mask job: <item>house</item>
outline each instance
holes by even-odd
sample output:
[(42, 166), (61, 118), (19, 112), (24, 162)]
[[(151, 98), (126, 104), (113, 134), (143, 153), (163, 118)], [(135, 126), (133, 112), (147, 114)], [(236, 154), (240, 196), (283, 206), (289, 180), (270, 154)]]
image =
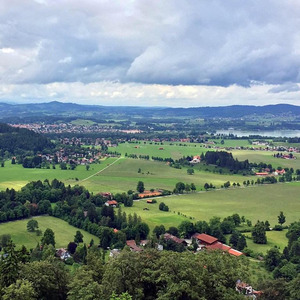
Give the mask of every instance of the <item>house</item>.
[(65, 261), (66, 260), (69, 258), (71, 258), (71, 256), (69, 252), (67, 250), (63, 248), (60, 248), (56, 250), (56, 257), (57, 255), (60, 259)]
[(106, 201), (105, 204), (106, 206), (111, 207), (117, 207), (118, 203), (116, 200), (108, 200), (110, 201)]
[(286, 173), (287, 172), (283, 169), (281, 170), (277, 170), (273, 173), (276, 175), (282, 175)]
[(216, 242), (210, 245), (206, 245), (206, 248), (212, 250), (220, 250), (226, 252), (230, 252), (228, 251), (232, 248), (231, 247), (218, 241), (219, 242)]
[[(161, 196), (162, 194), (162, 193), (158, 191), (154, 191), (152, 192), (148, 190), (146, 190), (142, 193), (139, 193), (138, 196), (139, 198), (152, 197)], [(147, 201), (147, 203), (151, 203), (149, 202)]]
[(143, 249), (137, 246), (135, 240), (127, 240), (126, 242), (127, 246), (129, 246), (131, 251), (135, 252), (139, 252), (143, 251)]
[(109, 200), (112, 200), (112, 194), (109, 192), (104, 192), (97, 194)]
[(225, 252), (227, 252), (232, 255), (237, 257), (243, 255), (243, 253), (239, 251), (234, 249), (227, 245), (222, 243), (216, 238), (212, 236), (202, 233), (203, 234), (196, 233), (191, 237), (194, 238), (195, 238), (198, 243), (200, 250), (203, 250), (201, 249), (205, 248), (208, 250), (219, 250)]
[(218, 240), (218, 239), (212, 236), (208, 235), (204, 233), (198, 234), (200, 233), (196, 233), (191, 237), (194, 238), (195, 238), (198, 243), (204, 245), (211, 245), (217, 242)]
[(266, 172), (258, 172), (254, 174), (257, 176), (267, 176), (270, 174)]
[(118, 249), (112, 249), (114, 250), (110, 250), (110, 252), (109, 256), (114, 258), (118, 256), (120, 254), (120, 250)]
[(152, 199), (149, 199), (148, 198), (147, 203), (152, 204), (153, 203)]
[(201, 159), (202, 158), (198, 155), (196, 156), (194, 156), (192, 160), (191, 159), (190, 164), (195, 164), (200, 163)]
[(168, 233), (165, 233), (163, 236), (165, 240), (171, 240), (176, 243), (180, 244), (184, 244), (182, 245), (187, 246), (187, 242), (183, 239), (181, 239)]

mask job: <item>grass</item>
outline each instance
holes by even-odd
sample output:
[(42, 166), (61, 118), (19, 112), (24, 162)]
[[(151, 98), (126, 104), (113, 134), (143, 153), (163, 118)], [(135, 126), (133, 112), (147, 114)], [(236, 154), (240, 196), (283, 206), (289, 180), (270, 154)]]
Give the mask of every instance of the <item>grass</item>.
[(281, 253), (285, 247), (286, 247), (288, 243), (288, 239), (286, 237), (287, 230), (282, 230), (284, 231), (268, 231), (266, 232), (267, 236), (267, 244), (257, 244), (253, 243), (252, 239), (250, 239), (251, 235), (250, 233), (246, 233), (245, 236), (249, 238), (246, 239), (247, 243), (247, 247), (252, 250), (258, 253), (266, 254), (266, 253), (269, 249), (274, 247), (276, 246), (280, 249)]
[[(164, 216), (167, 226), (177, 226), (183, 218), (179, 219), (178, 212), (186, 216), (185, 220), (192, 218), (194, 222), (198, 220), (208, 220), (214, 216), (223, 218), (238, 212), (240, 216), (244, 215), (246, 219), (252, 220), (253, 225), (258, 220), (269, 221), (272, 227), (277, 224), (277, 217), (280, 211), (284, 212), (288, 224), (299, 219), (300, 204), (299, 200), (300, 184), (281, 184), (269, 185), (211, 191), (207, 192), (186, 194), (177, 196), (175, 195), (163, 198), (157, 198), (157, 204), (146, 204), (146, 200), (142, 200), (134, 203), (133, 207), (123, 209), (127, 212), (136, 212), (146, 223), (158, 225), (165, 222), (159, 223), (161, 217)], [(163, 202), (169, 206), (170, 212), (162, 213), (158, 208), (159, 202)], [(141, 210), (145, 207), (151, 208), (149, 212)]]
[[(35, 169), (23, 168), (22, 165), (13, 165), (7, 161), (4, 168), (0, 168), (0, 189), (13, 188), (17, 190), (24, 186), (30, 181), (43, 180), (47, 179), (52, 180), (55, 178), (64, 182), (71, 185), (79, 184), (80, 179), (81, 180), (105, 168), (109, 164), (115, 161), (117, 158), (109, 158), (103, 161), (99, 164), (92, 164), (89, 171), (86, 170), (85, 166), (79, 166), (74, 170), (61, 170), (57, 164), (56, 169)], [(78, 178), (79, 181), (75, 179)]]
[(279, 153), (275, 151), (271, 152), (272, 151), (251, 150), (233, 150), (235, 151), (231, 151), (234, 157), (241, 161), (247, 160), (248, 158), (249, 162), (254, 162), (258, 163), (263, 162), (268, 164), (272, 164), (273, 167), (276, 168), (280, 166), (284, 168), (294, 168), (294, 170), (299, 169), (300, 169), (300, 157), (299, 153), (294, 153), (294, 156), (298, 159), (292, 159), (290, 160), (278, 158), (274, 157), (273, 155)]
[[(178, 159), (184, 156), (193, 155), (199, 155), (203, 152), (204, 153), (208, 150), (200, 144), (194, 143), (185, 143), (175, 142), (177, 143), (164, 142), (164, 144), (151, 142), (153, 143), (141, 141), (137, 143), (121, 143), (116, 147), (112, 147), (108, 149), (111, 151), (116, 151), (120, 153), (124, 156), (126, 154), (147, 155), (151, 156), (166, 158), (172, 157), (174, 159)], [(163, 150), (159, 150), (159, 148), (163, 148)]]
[[(126, 192), (130, 189), (135, 190), (138, 181), (143, 181), (146, 189), (157, 188), (161, 188), (169, 190), (173, 190), (177, 182), (182, 181), (182, 182), (191, 184), (192, 182), (196, 185), (198, 190), (203, 187), (206, 182), (211, 183), (218, 187), (222, 186), (226, 181), (235, 182), (239, 182), (241, 185), (244, 180), (252, 179), (254, 177), (238, 175), (222, 175), (215, 173), (207, 172), (195, 169), (194, 175), (187, 175), (187, 168), (178, 169), (172, 168), (166, 164), (161, 162), (136, 159), (122, 158), (116, 163), (101, 173), (84, 182), (84, 186), (91, 191), (95, 192), (97, 191)], [(141, 169), (141, 173), (137, 173), (139, 168)]]
[[(34, 233), (28, 232), (27, 229), (27, 223), (29, 219), (25, 219), (23, 220), (13, 221), (5, 223), (0, 224), (0, 235), (5, 234), (10, 234), (14, 243), (16, 244), (17, 248), (19, 248), (23, 245), (28, 249), (36, 247), (37, 243), (41, 241), (42, 236), (38, 236)], [(68, 243), (74, 240), (74, 235), (78, 229), (70, 225), (66, 222), (60, 219), (54, 217), (48, 216), (39, 216), (33, 218), (38, 221), (39, 229), (43, 232), (48, 228), (52, 229), (55, 234), (56, 248), (67, 247)], [(80, 229), (80, 230), (84, 237), (83, 236), (84, 243), (89, 243), (91, 239), (94, 239), (96, 245), (99, 243), (99, 238), (85, 231)]]

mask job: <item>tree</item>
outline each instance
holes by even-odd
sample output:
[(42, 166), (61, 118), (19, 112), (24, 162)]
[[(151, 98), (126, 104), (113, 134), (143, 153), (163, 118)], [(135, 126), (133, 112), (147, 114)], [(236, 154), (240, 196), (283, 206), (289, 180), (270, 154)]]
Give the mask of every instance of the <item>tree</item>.
[(278, 217), (278, 222), (281, 226), (282, 225), (286, 222), (286, 218), (281, 210), (280, 213)]
[(259, 244), (265, 244), (267, 243), (267, 239), (266, 235), (265, 226), (264, 222), (262, 222), (258, 221), (255, 225), (252, 231), (252, 234), (253, 242)]
[(32, 219), (28, 221), (27, 224), (27, 231), (32, 232), (34, 232), (37, 228), (38, 230), (39, 225), (38, 227), (38, 221), (34, 219)]
[(11, 240), (11, 235), (7, 234), (4, 234), (0, 236), (0, 247), (4, 247), (3, 248), (8, 246)]
[(158, 239), (160, 235), (164, 234), (166, 230), (165, 229), (164, 225), (159, 225), (161, 226), (156, 226), (153, 230), (153, 232), (156, 236)]
[(196, 187), (194, 183), (191, 183), (191, 188), (192, 192), (196, 191)]
[(176, 182), (175, 191), (178, 193), (183, 193), (183, 192), (185, 189), (185, 184), (182, 182), (178, 182), (177, 184)]
[(74, 238), (74, 242), (77, 243), (82, 243), (83, 241), (83, 234), (78, 230), (77, 230), (75, 235)]
[(145, 189), (144, 187), (144, 183), (141, 181), (139, 181), (137, 185), (137, 190), (139, 193), (143, 193)]
[(69, 243), (67, 248), (70, 253), (70, 254), (74, 254), (76, 250), (77, 246), (78, 245), (74, 242), (71, 242)]
[(272, 271), (280, 264), (281, 260), (281, 255), (278, 249), (279, 248), (274, 247), (267, 251), (264, 262), (265, 262), (265, 266), (268, 271)]
[(66, 299), (67, 293), (67, 285), (69, 281), (69, 278), (67, 270), (62, 262), (58, 261), (36, 261), (31, 263), (23, 265), (20, 273), (20, 277), (31, 282), (33, 287), (37, 294), (37, 299), (57, 300), (58, 299)]
[(205, 183), (204, 185), (204, 189), (207, 191), (209, 188), (210, 187), (208, 183)]
[(31, 282), (27, 280), (22, 280), (18, 279), (16, 282), (7, 287), (4, 291), (3, 298), (1, 299), (6, 300), (12, 300), (10, 299), (19, 300), (32, 300), (37, 299), (36, 297), (36, 293)]
[(53, 230), (52, 230), (48, 228), (47, 228), (44, 233), (43, 237), (41, 241), (43, 245), (47, 245), (52, 244), (55, 248), (55, 238)]
[(244, 235), (240, 234), (239, 237), (239, 239), (237, 245), (237, 250), (242, 251), (246, 246), (247, 248), (247, 244), (246, 239)]
[(7, 287), (16, 282), (17, 279), (19, 274), (19, 267), (17, 254), (15, 250), (15, 246), (11, 240), (10, 240), (7, 245), (4, 249), (4, 254), (5, 252), (6, 256), (1, 258), (0, 263), (0, 287)]
[(190, 168), (187, 169), (187, 174), (189, 175), (193, 175), (194, 173), (194, 169)]
[(169, 207), (163, 202), (162, 201), (159, 205), (159, 210), (164, 211), (169, 211)]
[(237, 231), (233, 231), (232, 235), (231, 236), (229, 241), (232, 246), (235, 247), (237, 246), (239, 239), (239, 232)]

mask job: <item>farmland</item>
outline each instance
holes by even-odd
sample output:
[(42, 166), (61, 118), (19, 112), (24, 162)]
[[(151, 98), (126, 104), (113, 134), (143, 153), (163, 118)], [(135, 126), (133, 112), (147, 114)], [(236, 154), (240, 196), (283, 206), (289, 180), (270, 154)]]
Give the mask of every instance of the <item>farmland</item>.
[[(208, 220), (214, 216), (223, 218), (235, 213), (243, 215), (254, 223), (258, 220), (268, 220), (272, 226), (277, 225), (277, 217), (280, 211), (284, 211), (288, 224), (299, 220), (299, 212), (300, 208), (299, 195), (300, 183), (294, 184), (286, 183), (272, 185), (258, 186), (243, 188), (233, 188), (226, 190), (220, 190), (171, 196), (163, 198), (157, 198), (157, 204), (146, 204), (146, 200), (135, 201), (133, 207), (124, 208), (125, 212), (130, 213), (136, 213), (141, 216), (143, 220), (153, 226), (158, 223), (162, 219), (171, 226), (176, 226), (181, 222), (183, 217), (178, 215), (178, 212), (187, 216), (186, 221), (190, 216), (195, 220)], [(158, 205), (162, 201), (169, 206), (170, 212), (163, 212), (158, 209)], [(144, 211), (145, 206), (149, 208), (149, 211)]]
[[(43, 233), (47, 228), (51, 228), (55, 234), (56, 248), (65, 247), (67, 246), (69, 242), (73, 241), (75, 233), (78, 229), (70, 225), (66, 222), (60, 219), (54, 217), (48, 216), (39, 216), (32, 219), (38, 220), (39, 228)], [(42, 236), (37, 236), (36, 233), (27, 231), (26, 226), (29, 219), (23, 219), (25, 220), (14, 221), (0, 224), (0, 234), (10, 234), (14, 243), (15, 243), (17, 247), (21, 247), (23, 245), (28, 249), (36, 247), (37, 243), (41, 240)], [(99, 242), (99, 238), (83, 230), (80, 230), (84, 237), (83, 236), (84, 243), (88, 244), (93, 238), (96, 244)]]

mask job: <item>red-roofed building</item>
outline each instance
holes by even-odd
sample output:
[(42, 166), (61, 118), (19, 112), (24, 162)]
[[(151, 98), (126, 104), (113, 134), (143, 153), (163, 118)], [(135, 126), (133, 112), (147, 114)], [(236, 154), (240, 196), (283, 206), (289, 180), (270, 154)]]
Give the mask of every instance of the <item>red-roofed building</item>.
[(137, 246), (135, 240), (127, 240), (126, 242), (127, 246), (129, 246), (131, 251), (135, 252), (139, 252), (143, 251), (143, 249)]
[(239, 251), (232, 248), (228, 250), (228, 253), (235, 256), (239, 256), (243, 255), (243, 253)]
[(254, 174), (257, 176), (267, 176), (270, 174), (266, 172), (258, 172)]
[(198, 234), (200, 233), (196, 233), (191, 237), (194, 238), (198, 241), (198, 243), (205, 245), (212, 245), (212, 244), (217, 242), (218, 240), (218, 239), (212, 236), (208, 235), (204, 233)]
[(110, 201), (106, 201), (105, 204), (107, 206), (116, 207), (118, 204), (118, 202), (114, 200), (108, 200)]
[(181, 239), (168, 233), (165, 233), (164, 235), (164, 239), (167, 240), (171, 240), (175, 242), (175, 243), (182, 244), (186, 246), (187, 244), (187, 242), (183, 239)]
[(228, 251), (232, 248), (231, 247), (220, 242), (217, 242), (210, 245), (207, 245), (206, 248), (208, 249), (215, 250), (219, 250), (227, 252), (230, 252)]

